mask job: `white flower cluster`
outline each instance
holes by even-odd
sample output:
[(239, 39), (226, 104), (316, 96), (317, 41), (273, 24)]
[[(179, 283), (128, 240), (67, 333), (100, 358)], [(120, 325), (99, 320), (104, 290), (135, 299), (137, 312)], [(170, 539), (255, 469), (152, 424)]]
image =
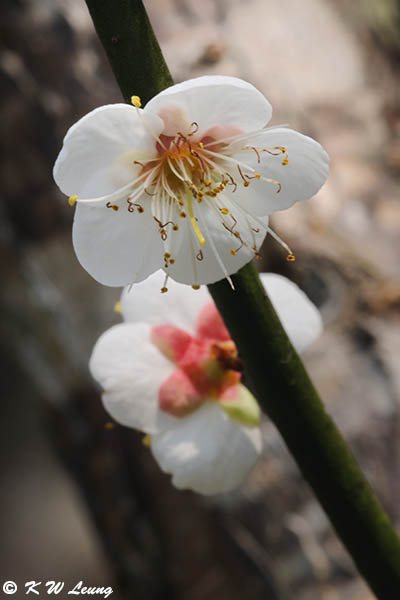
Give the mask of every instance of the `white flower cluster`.
[[(289, 261), (294, 259), (290, 249), (269, 227), (268, 216), (316, 193), (327, 178), (329, 157), (316, 141), (284, 126), (266, 128), (272, 112), (269, 102), (256, 88), (238, 78), (218, 76), (194, 79), (170, 87), (153, 98), (142, 110), (139, 97), (132, 95), (132, 106), (121, 104), (100, 107), (82, 118), (68, 132), (53, 170), (56, 183), (76, 207), (72, 242), (81, 265), (99, 282), (112, 286), (136, 285), (122, 294), (123, 323), (105, 332), (95, 346), (90, 363), (91, 372), (103, 387), (103, 404), (117, 422), (143, 431), (157, 461), (176, 486), (210, 494), (231, 490), (241, 482), (261, 451), (260, 410), (254, 397), (241, 382), (241, 362), (235, 346), (204, 285), (229, 277), (256, 256), (268, 232), (286, 248)], [(320, 314), (296, 286), (280, 276), (269, 274), (261, 277), (282, 322), (298, 351), (305, 348), (321, 330)]]

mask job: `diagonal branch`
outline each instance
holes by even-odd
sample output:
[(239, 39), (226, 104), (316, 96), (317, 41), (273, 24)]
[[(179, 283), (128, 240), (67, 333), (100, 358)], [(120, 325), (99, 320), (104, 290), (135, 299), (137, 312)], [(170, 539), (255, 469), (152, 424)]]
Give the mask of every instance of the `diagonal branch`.
[[(379, 599), (392, 600), (400, 593), (400, 542), (385, 513), (332, 420), (327, 413), (300, 360), (290, 343), (252, 265), (248, 264), (232, 277), (236, 289), (233, 293), (225, 279), (208, 287), (237, 346), (259, 402), (278, 428), (299, 466), (359, 569)], [(95, 25), (125, 99), (137, 94), (145, 101), (172, 83), (171, 78), (141, 0), (86, 0)]]

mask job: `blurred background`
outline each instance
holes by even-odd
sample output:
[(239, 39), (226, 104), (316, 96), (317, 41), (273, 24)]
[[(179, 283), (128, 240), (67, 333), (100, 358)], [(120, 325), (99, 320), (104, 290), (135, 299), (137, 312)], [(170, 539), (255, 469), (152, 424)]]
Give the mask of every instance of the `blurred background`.
[[(86, 367), (92, 346), (101, 332), (119, 320), (112, 310), (120, 290), (101, 287), (79, 266), (71, 246), (72, 211), (53, 183), (51, 170), (68, 126), (97, 105), (122, 101), (82, 0), (4, 0), (2, 4), (0, 69), (1, 151), (0, 259), (2, 268), (0, 363), (2, 382), (0, 429), (0, 584), (12, 579), (20, 586), (15, 598), (23, 598), (25, 581), (63, 581), (69, 587), (81, 580), (92, 586), (113, 586), (113, 600), (262, 600), (371, 600), (372, 596), (360, 578), (268, 418), (263, 421), (264, 453), (249, 477), (237, 492), (208, 499), (174, 490), (134, 431), (110, 426)], [(287, 264), (284, 250), (267, 239), (263, 269), (283, 273), (297, 282), (321, 309), (325, 324), (325, 333), (304, 358), (319, 391), (395, 523), (400, 529), (400, 318), (400, 201), (398, 191), (400, 175), (400, 4), (390, 0), (301, 0), (146, 0), (146, 6), (175, 81), (205, 74), (224, 74), (242, 77), (256, 85), (274, 106), (273, 124), (285, 123), (321, 141), (333, 160), (329, 180), (317, 197), (274, 217), (274, 229), (292, 246), (298, 261)]]

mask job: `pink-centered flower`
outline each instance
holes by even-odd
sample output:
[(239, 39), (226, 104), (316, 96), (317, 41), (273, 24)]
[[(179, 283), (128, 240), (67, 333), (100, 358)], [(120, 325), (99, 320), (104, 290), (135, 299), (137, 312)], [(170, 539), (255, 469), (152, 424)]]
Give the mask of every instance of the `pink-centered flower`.
[[(203, 494), (212, 494), (229, 491), (238, 486), (254, 464), (261, 451), (260, 410), (255, 398), (241, 382), (241, 363), (235, 346), (206, 288), (194, 291), (190, 287), (171, 282), (168, 295), (158, 293), (164, 277), (160, 270), (138, 285), (124, 290), (121, 300), (124, 322), (106, 331), (96, 343), (90, 362), (91, 373), (104, 389), (103, 402), (106, 409), (117, 422), (148, 434), (151, 451), (164, 472), (171, 474), (175, 487), (193, 490)], [(273, 274), (261, 274), (262, 281), (293, 344), (299, 352), (310, 344), (321, 331), (321, 319), (318, 311), (301, 290), (286, 278)]]
[(112, 286), (121, 286), (141, 281), (160, 268), (174, 280), (191, 285), (207, 284), (229, 276), (255, 257), (267, 232), (273, 233), (268, 226), (268, 215), (314, 195), (326, 180), (329, 162), (328, 155), (316, 141), (286, 127), (265, 128), (273, 113), (269, 102), (254, 86), (234, 77), (211, 76), (190, 80), (170, 87), (156, 96), (141, 110), (139, 97), (132, 96), (133, 107), (123, 104), (103, 106), (89, 113), (69, 129), (54, 168), (54, 178), (61, 190), (70, 197), (70, 205), (77, 203), (73, 231), (73, 243), (78, 258), (84, 268), (101, 283)]

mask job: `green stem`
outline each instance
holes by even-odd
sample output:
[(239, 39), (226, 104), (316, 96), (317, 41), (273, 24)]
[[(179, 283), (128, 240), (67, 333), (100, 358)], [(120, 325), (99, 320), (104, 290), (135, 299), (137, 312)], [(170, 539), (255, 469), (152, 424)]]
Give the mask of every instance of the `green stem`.
[(87, 5), (97, 32), (102, 43), (126, 103), (130, 103), (131, 96), (136, 95), (140, 96), (143, 105), (163, 89), (172, 85), (173, 81), (148, 18), (146, 11), (141, 0), (86, 0)]
[(210, 291), (242, 357), (253, 390), (262, 407), (277, 427), (306, 479), (312, 488), (354, 561), (378, 598), (385, 600), (394, 600), (400, 593), (400, 541), (387, 516), (334, 423), (326, 411), (302, 363), (290, 342), (269, 300), (253, 265), (248, 264), (232, 277), (235, 292), (225, 280), (209, 285)]
[[(327, 413), (300, 360), (288, 339), (253, 266), (249, 264), (232, 277), (235, 287), (234, 293), (225, 280), (210, 285), (209, 289), (238, 348), (254, 391), (262, 407), (276, 425), (297, 462), (359, 569), (379, 599), (392, 600), (400, 595), (400, 542), (386, 515), (332, 420)], [(129, 102), (131, 95), (139, 95), (144, 102), (173, 82), (171, 78), (141, 0), (86, 0), (97, 31), (105, 49), (124, 97)]]

